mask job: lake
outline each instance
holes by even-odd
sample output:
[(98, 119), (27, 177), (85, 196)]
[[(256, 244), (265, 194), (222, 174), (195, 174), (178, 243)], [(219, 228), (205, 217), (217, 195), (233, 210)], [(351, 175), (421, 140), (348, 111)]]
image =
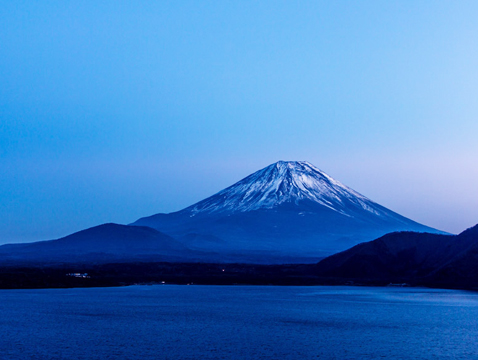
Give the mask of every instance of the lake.
[(413, 359), (463, 359), (478, 358), (478, 293), (461, 291), (414, 288), (327, 287), (229, 286), (190, 286), (159, 285), (113, 288), (18, 290), (0, 290), (0, 359), (7, 359), (348, 359), (408, 358)]

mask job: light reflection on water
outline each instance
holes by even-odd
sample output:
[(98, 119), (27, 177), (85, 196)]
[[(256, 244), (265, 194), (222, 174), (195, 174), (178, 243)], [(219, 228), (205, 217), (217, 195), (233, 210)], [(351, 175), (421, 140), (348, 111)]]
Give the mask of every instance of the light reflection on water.
[(478, 358), (475, 341), (478, 337), (478, 294), (474, 292), (412, 288), (235, 286), (136, 286), (121, 288), (69, 289), (53, 290), (0, 290), (0, 351), (2, 359), (258, 359), (349, 359), (360, 358), (463, 359)]
[(321, 291), (312, 291), (297, 295), (302, 296), (324, 296), (339, 297), (341, 301), (351, 301), (355, 302), (359, 301), (374, 302), (392, 302), (407, 303), (413, 306), (413, 303), (434, 305), (455, 306), (478, 306), (478, 292), (441, 289), (415, 288), (399, 287), (338, 287), (326, 287)]

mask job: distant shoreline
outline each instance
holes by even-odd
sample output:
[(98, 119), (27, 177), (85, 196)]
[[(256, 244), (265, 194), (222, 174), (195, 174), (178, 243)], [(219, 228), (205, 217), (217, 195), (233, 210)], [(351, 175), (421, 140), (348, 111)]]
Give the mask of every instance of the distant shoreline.
[(138, 285), (160, 285), (164, 284), (175, 285), (231, 285), (312, 286), (370, 286), (377, 287), (396, 286), (419, 287), (465, 290), (478, 290), (476, 287), (463, 286), (459, 283), (449, 284), (428, 283), (414, 279), (358, 279), (327, 277), (316, 274), (316, 264), (259, 265), (253, 264), (182, 263), (170, 263), (166, 262), (154, 263), (142, 263), (77, 264), (29, 264), (0, 266), (0, 289), (29, 289), (115, 287)]

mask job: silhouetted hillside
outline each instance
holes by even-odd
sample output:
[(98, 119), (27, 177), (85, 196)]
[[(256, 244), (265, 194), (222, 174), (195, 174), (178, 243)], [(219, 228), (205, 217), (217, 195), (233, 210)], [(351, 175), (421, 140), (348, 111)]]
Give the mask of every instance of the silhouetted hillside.
[(159, 261), (167, 256), (169, 260), (178, 257), (184, 258), (191, 254), (186, 247), (171, 237), (154, 229), (146, 227), (131, 226), (108, 223), (77, 232), (61, 239), (24, 244), (11, 244), (0, 246), (0, 255), (3, 264), (11, 262), (17, 263), (22, 262), (102, 262), (127, 259), (132, 260), (146, 259)]
[(424, 233), (406, 232), (391, 233), (373, 241), (360, 244), (348, 250), (331, 256), (319, 262), (316, 268), (316, 274), (323, 277), (370, 283), (408, 283), (416, 285), (421, 285), (451, 287), (478, 287), (478, 225), (457, 235), (441, 235)]

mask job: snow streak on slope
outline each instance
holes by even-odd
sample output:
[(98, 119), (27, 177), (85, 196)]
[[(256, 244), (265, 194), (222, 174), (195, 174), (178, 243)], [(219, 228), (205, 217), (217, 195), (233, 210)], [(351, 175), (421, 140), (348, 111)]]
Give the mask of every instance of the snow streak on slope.
[(378, 216), (389, 216), (382, 207), (360, 194), (342, 184), (308, 162), (284, 161), (279, 161), (245, 178), (237, 183), (202, 201), (183, 210), (188, 211), (193, 215), (200, 213), (231, 212), (244, 212), (261, 209), (272, 209), (281, 204), (290, 203), (298, 205), (300, 202), (308, 200), (323, 206), (347, 216), (351, 216), (357, 210), (369, 212)]

